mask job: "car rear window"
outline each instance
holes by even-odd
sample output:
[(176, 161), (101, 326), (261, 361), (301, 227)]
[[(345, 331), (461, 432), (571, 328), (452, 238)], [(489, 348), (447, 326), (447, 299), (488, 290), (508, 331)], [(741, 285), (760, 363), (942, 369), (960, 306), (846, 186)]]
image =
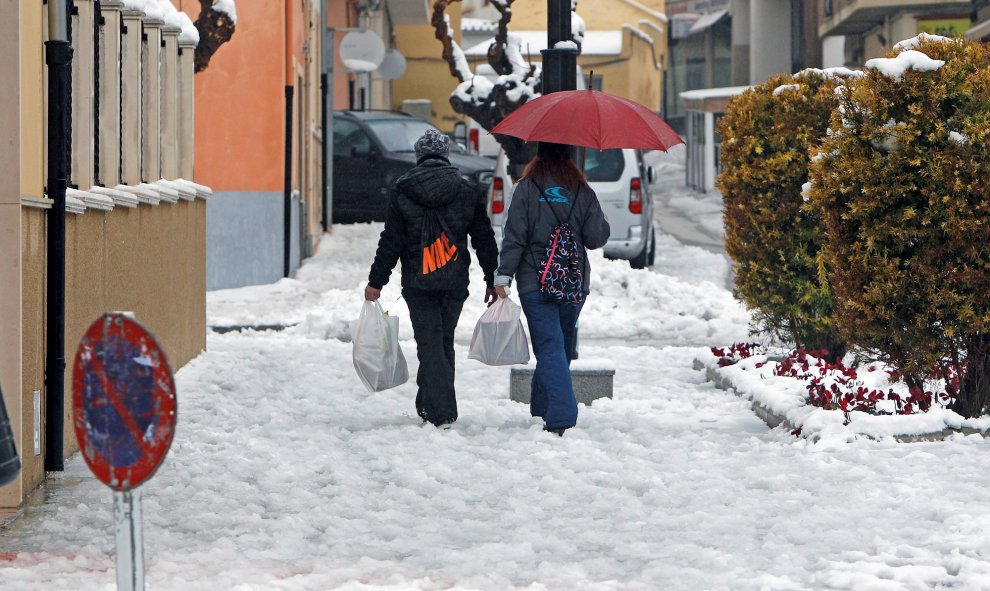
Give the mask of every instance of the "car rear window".
[(610, 182), (619, 180), (623, 172), (625, 164), (625, 160), (621, 149), (610, 149), (602, 151), (588, 148), (584, 163), (586, 176), (589, 182)]
[[(417, 119), (408, 119), (397, 118), (391, 119), (368, 120), (367, 124), (387, 151), (392, 152), (414, 152), (414, 143), (428, 130), (436, 128), (424, 121)], [(460, 151), (455, 143), (451, 141), (450, 152), (456, 152)]]

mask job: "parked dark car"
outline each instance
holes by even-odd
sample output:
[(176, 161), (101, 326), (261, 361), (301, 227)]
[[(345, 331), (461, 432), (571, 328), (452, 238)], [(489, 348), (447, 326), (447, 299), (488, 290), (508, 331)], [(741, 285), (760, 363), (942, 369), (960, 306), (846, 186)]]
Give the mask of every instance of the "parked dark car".
[[(384, 221), (385, 211), (389, 189), (397, 178), (416, 165), (414, 143), (427, 129), (436, 128), (428, 122), (405, 114), (385, 111), (335, 111), (333, 123), (333, 190), (332, 223), (348, 223)], [(465, 178), (477, 184), (480, 191), (485, 192), (491, 182), (494, 162), (490, 159), (469, 154), (459, 144), (451, 142), (449, 161), (460, 170)]]

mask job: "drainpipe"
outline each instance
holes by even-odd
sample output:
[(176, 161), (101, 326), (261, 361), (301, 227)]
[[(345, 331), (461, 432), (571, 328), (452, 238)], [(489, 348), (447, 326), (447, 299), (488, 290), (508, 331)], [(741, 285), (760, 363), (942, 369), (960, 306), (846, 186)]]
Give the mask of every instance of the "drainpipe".
[(321, 114), (323, 134), (323, 140), (321, 146), (321, 167), (323, 171), (323, 181), (321, 189), (322, 210), (321, 223), (323, 232), (327, 232), (329, 224), (329, 215), (328, 206), (329, 202), (328, 161), (329, 150), (327, 144), (332, 135), (327, 127), (328, 117), (327, 113), (328, 107), (328, 77), (325, 71), (321, 73)]
[(73, 52), (69, 40), (69, 0), (48, 0), (49, 40), (45, 42), (46, 63), (48, 67), (48, 161), (47, 180), (48, 196), (53, 202), (48, 214), (47, 302), (45, 429), (45, 471), (64, 471), (63, 438), (65, 346), (65, 198), (71, 159), (70, 147), (71, 121), (71, 65)]
[(284, 192), (283, 223), (284, 227), (283, 244), (283, 277), (289, 277), (291, 269), (290, 247), (291, 243), (291, 205), (292, 183), (292, 142), (293, 130), (292, 126), (293, 112), (293, 89), (292, 81), (294, 76), (292, 69), (292, 31), (291, 20), (292, 2), (286, 2), (284, 15), (285, 53), (285, 130), (284, 171)]
[(285, 85), (285, 150), (284, 181), (284, 206), (283, 210), (284, 232), (284, 254), (283, 277), (289, 277), (291, 264), (290, 257), (291, 233), (291, 205), (292, 183), (292, 129), (293, 107), (293, 86)]
[(323, 232), (327, 232), (330, 224), (329, 197), (331, 185), (330, 150), (329, 143), (332, 139), (332, 130), (328, 125), (331, 121), (332, 114), (327, 111), (332, 108), (332, 98), (328, 100), (331, 90), (332, 81), (328, 76), (328, 71), (332, 72), (332, 64), (327, 64), (328, 44), (332, 38), (329, 28), (329, 0), (321, 0), (321, 18), (322, 22), (320, 31), (321, 57), (321, 125), (323, 132), (322, 137), (321, 154), (322, 184), (321, 191), (322, 211), (321, 224)]

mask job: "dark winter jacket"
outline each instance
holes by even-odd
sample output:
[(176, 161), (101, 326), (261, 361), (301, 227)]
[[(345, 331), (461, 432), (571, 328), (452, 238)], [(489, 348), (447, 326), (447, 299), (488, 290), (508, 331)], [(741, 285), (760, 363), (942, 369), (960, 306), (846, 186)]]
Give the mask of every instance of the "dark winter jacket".
[(519, 294), (539, 291), (541, 270), (537, 268), (541, 258), (545, 257), (547, 242), (556, 226), (570, 217), (568, 224), (575, 230), (576, 238), (581, 246), (584, 264), (583, 291), (586, 295), (590, 289), (590, 269), (586, 249), (595, 249), (604, 246), (610, 236), (610, 227), (594, 191), (584, 186), (575, 197), (553, 183), (545, 183), (542, 193), (536, 182), (527, 178), (515, 187), (504, 228), (504, 234), (497, 273), (496, 285), (508, 285), (514, 275)]
[(424, 212), (428, 209), (437, 209), (460, 253), (467, 258), (462, 274), (450, 278), (450, 284), (442, 287), (451, 290), (467, 288), (469, 281), (467, 269), (470, 262), (470, 256), (466, 248), (467, 236), (471, 235), (471, 244), (477, 253), (488, 287), (492, 286), (497, 263), (498, 251), (490, 221), (487, 215), (486, 197), (482, 189), (471, 181), (464, 179), (458, 169), (442, 157), (427, 157), (411, 170), (396, 180), (390, 192), (385, 222), (369, 277), (369, 286), (380, 288), (386, 284), (397, 261), (401, 260), (401, 285), (405, 288), (411, 286), (412, 277), (422, 269), (421, 231)]

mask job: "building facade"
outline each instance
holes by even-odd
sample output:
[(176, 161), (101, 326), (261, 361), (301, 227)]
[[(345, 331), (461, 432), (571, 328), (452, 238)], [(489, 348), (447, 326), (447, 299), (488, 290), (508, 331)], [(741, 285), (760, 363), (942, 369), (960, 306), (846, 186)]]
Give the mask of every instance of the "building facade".
[(819, 37), (844, 36), (844, 65), (860, 66), (870, 59), (883, 56), (898, 41), (913, 37), (923, 32), (948, 36), (963, 36), (970, 28), (975, 4), (970, 0), (818, 0), (818, 9), (821, 19), (818, 29)]
[(821, 67), (823, 62), (822, 44), (818, 34), (820, 15), (814, 3), (798, 0), (669, 0), (668, 12), (671, 20), (670, 65), (668, 72), (668, 91), (665, 98), (666, 115), (676, 128), (685, 129), (685, 111), (680, 96), (681, 92), (713, 88), (734, 87), (759, 83), (778, 73), (792, 73), (808, 67)]
[[(594, 69), (596, 80), (594, 88), (636, 100), (659, 112), (661, 107), (663, 72), (667, 59), (667, 24), (664, 0), (619, 0), (615, 2), (578, 2), (576, 11), (585, 24), (588, 35), (578, 62), (586, 76)], [(410, 23), (396, 28), (396, 45), (410, 59), (407, 76), (393, 82), (392, 109), (400, 110), (406, 100), (429, 105), (433, 124), (449, 133), (458, 122), (466, 122), (466, 117), (454, 111), (449, 102), (451, 93), (458, 83), (441, 56), (442, 48), (431, 25)], [(492, 7), (476, 2), (464, 4), (453, 2), (446, 11), (455, 42), (464, 50), (473, 69), (486, 62), (484, 57), (499, 15)], [(526, 39), (526, 52), (534, 64), (542, 60), (539, 50), (546, 47), (547, 5), (545, 1), (520, 1), (513, 2), (509, 31)], [(466, 17), (467, 26), (462, 26), (462, 17)]]
[[(212, 58), (208, 67), (195, 75), (196, 108), (196, 182), (211, 186), (215, 192), (207, 207), (207, 290), (274, 282), (295, 270), (321, 233), (320, 103), (319, 1), (301, 0), (282, 2), (242, 0), (237, 2), (236, 33)], [(346, 2), (333, 3), (335, 21), (346, 23)], [(345, 100), (346, 76), (339, 75), (335, 92), (337, 102)], [(198, 10), (199, 0), (177, 0), (180, 9)], [(284, 222), (287, 201), (290, 220), (287, 228)]]
[[(207, 288), (213, 290), (274, 282), (293, 273), (314, 250), (323, 234), (324, 215), (329, 223), (332, 193), (324, 205), (322, 153), (323, 137), (321, 74), (324, 68), (321, 47), (322, 23), (332, 29), (333, 47), (332, 89), (327, 100), (330, 109), (392, 109), (392, 82), (375, 73), (348, 72), (340, 59), (340, 43), (349, 31), (362, 27), (378, 34), (388, 49), (396, 49), (394, 29), (411, 20), (421, 25), (427, 22), (426, 3), (412, 0), (327, 0), (327, 14), (322, 14), (322, 0), (238, 0), (237, 34), (215, 54), (208, 68), (196, 75), (197, 182), (211, 186), (215, 191), (207, 212)], [(180, 7), (199, 5), (199, 0), (176, 0)], [(284, 222), (286, 208), (289, 212), (289, 223)]]
[[(74, 355), (84, 330), (106, 311), (129, 311), (155, 335), (176, 371), (205, 348), (205, 239), (206, 203), (211, 190), (193, 182), (193, 54), (198, 40), (190, 19), (160, 8), (146, 13), (139, 8), (144, 2), (75, 0), (71, 18), (72, 70), (71, 170), (66, 200), (65, 283), (49, 272), (49, 224), (55, 214), (46, 191), (47, 111), (45, 48), (48, 33), (45, 4), (28, 0), (0, 1), (0, 99), (0, 297), (0, 384), (23, 468), (18, 481), (0, 489), (0, 510), (18, 507), (54, 465), (78, 450), (72, 423), (71, 373)], [(48, 336), (50, 314), (48, 291), (52, 283), (64, 285), (64, 351), (53, 351)], [(61, 370), (64, 386), (60, 392), (45, 377)], [(66, 358), (66, 368), (45, 367), (52, 356)], [(48, 413), (62, 405), (62, 415)]]

